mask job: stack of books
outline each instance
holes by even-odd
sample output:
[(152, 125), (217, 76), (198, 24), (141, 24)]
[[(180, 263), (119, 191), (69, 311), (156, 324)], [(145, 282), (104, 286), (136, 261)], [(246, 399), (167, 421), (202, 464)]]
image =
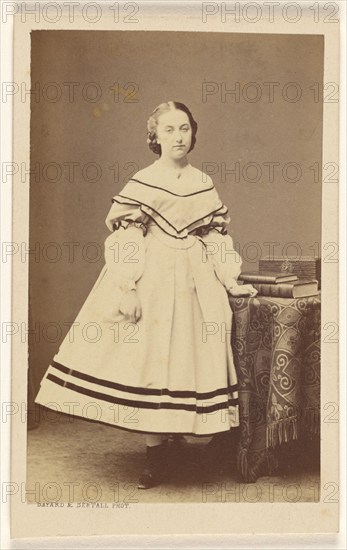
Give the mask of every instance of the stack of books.
[(298, 298), (318, 295), (318, 280), (309, 278), (299, 278), (297, 274), (291, 273), (260, 271), (247, 271), (240, 274), (238, 280), (246, 284), (250, 284), (258, 291), (258, 295), (285, 298)]
[(276, 257), (272, 256), (267, 256), (260, 258), (258, 268), (260, 272), (283, 272), (294, 274), (301, 278), (306, 278), (316, 280), (318, 280), (318, 289), (320, 285), (321, 273), (321, 258), (316, 256), (302, 256), (298, 257), (280, 256)]

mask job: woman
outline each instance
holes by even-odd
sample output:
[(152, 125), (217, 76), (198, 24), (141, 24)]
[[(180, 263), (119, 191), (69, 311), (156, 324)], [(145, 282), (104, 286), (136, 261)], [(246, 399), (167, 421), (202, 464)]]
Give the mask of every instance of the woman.
[(227, 292), (234, 296), (255, 295), (257, 291), (250, 285), (238, 285), (236, 280), (241, 270), (241, 261), (226, 230), (229, 219), (227, 208), (221, 201), (210, 177), (191, 165), (186, 157), (196, 143), (197, 125), (189, 109), (181, 103), (170, 101), (157, 106), (148, 120), (148, 146), (160, 158), (135, 174), (114, 199), (105, 223), (112, 232), (105, 242), (105, 265), (75, 321), (43, 379), (35, 402), (57, 409), (57, 403), (61, 411), (121, 427), (146, 433), (146, 462), (139, 481), (139, 488), (150, 488), (161, 481), (167, 456), (168, 434), (219, 434), (239, 425), (237, 382), (230, 341), (232, 315)]

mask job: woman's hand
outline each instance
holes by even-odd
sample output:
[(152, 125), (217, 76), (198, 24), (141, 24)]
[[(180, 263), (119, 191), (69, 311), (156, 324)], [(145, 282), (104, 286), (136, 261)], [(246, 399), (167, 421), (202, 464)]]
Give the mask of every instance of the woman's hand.
[(140, 318), (142, 314), (142, 310), (140, 301), (137, 294), (136, 290), (130, 290), (123, 295), (120, 302), (119, 308), (120, 312), (124, 315), (126, 319), (135, 324)]
[(235, 297), (244, 296), (248, 296), (253, 297), (257, 295), (258, 291), (250, 284), (245, 284), (243, 285), (236, 285), (229, 289), (229, 291), (228, 291), (230, 295)]

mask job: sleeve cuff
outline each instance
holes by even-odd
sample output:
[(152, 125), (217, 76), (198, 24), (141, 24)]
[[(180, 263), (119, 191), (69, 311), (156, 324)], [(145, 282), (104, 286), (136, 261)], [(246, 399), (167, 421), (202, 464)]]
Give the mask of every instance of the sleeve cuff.
[(231, 279), (233, 280), (229, 281), (227, 289), (228, 292), (232, 289), (236, 287), (237, 285), (238, 287), (238, 284), (236, 280), (235, 279)]

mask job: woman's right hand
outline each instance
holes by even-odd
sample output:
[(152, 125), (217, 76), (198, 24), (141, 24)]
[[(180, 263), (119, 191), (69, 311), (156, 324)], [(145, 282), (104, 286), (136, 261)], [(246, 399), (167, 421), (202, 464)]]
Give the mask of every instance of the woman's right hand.
[(135, 323), (141, 318), (142, 312), (141, 304), (137, 294), (136, 290), (130, 290), (123, 295), (120, 302), (119, 309), (120, 311), (125, 317), (129, 322)]

